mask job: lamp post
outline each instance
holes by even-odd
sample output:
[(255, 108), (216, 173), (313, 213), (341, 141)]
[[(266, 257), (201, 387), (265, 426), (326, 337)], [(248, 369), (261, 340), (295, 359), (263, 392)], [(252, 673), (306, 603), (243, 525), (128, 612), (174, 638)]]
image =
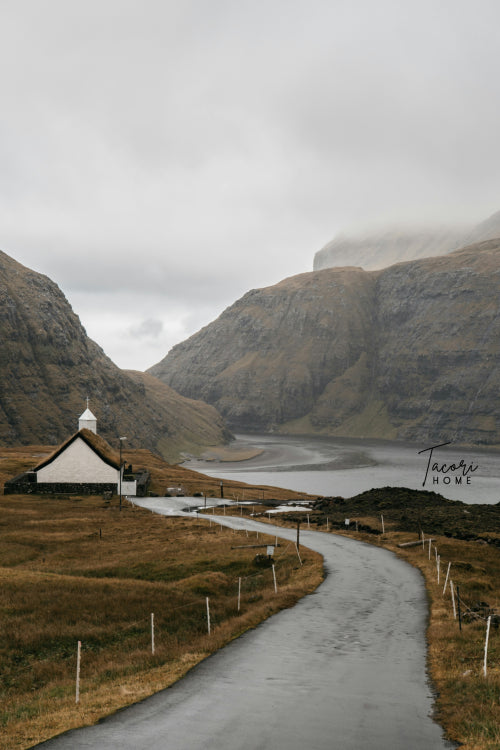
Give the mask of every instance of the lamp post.
[(121, 513), (122, 507), (122, 445), (123, 441), (127, 439), (126, 437), (121, 437), (119, 438), (120, 444), (120, 459), (119, 482), (119, 509)]

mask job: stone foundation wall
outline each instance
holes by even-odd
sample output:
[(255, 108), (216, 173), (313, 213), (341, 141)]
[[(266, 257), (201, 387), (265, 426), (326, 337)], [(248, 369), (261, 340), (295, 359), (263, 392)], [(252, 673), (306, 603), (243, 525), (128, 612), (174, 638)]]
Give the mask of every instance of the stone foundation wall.
[(115, 496), (118, 492), (117, 483), (37, 483), (35, 493), (38, 494), (70, 494), (99, 495), (108, 492), (112, 492)]
[(69, 494), (92, 495), (100, 495), (110, 491), (113, 495), (117, 494), (117, 483), (43, 483), (17, 482), (4, 485), (4, 494)]

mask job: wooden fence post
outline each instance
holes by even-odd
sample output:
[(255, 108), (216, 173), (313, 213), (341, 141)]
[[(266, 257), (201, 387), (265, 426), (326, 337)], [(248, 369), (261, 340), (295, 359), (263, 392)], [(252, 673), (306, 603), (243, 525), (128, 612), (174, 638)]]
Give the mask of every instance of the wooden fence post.
[(75, 703), (78, 704), (80, 697), (80, 675), (81, 653), (81, 641), (78, 641), (77, 646), (77, 659), (76, 682), (76, 692)]
[(488, 644), (490, 628), (491, 620), (491, 614), (488, 618), (487, 623), (486, 637), (485, 641), (484, 656), (484, 665), (483, 669), (485, 678), (487, 675), (487, 658)]
[(451, 562), (449, 562), (448, 565), (446, 577), (444, 586), (443, 591), (443, 596), (444, 596), (446, 589), (447, 584), (450, 570), (451, 564)]
[(458, 612), (459, 626), (460, 632), (462, 629), (461, 615), (460, 598), (459, 587), (458, 584), (456, 588), (457, 596), (457, 606)]

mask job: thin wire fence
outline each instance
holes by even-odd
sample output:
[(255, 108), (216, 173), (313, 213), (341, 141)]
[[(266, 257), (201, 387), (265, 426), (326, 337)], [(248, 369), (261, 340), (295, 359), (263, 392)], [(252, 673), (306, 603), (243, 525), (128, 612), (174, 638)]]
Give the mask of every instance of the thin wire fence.
[[(294, 557), (293, 545), (287, 544), (285, 548), (269, 558), (267, 566), (245, 576), (228, 578), (227, 583), (208, 597), (203, 593), (181, 604), (165, 607), (163, 598), (162, 604), (152, 605), (144, 617), (122, 624), (117, 624), (110, 635), (109, 629), (103, 635), (101, 645), (93, 623), (83, 623), (79, 638), (80, 644), (78, 653), (81, 657), (81, 679), (79, 670), (77, 694), (81, 700), (80, 678), (85, 693), (85, 680), (105, 679), (118, 673), (137, 670), (138, 664), (127, 663), (128, 658), (143, 660), (150, 651), (149, 660), (154, 659), (157, 664), (165, 663), (173, 655), (178, 655), (179, 643), (195, 636), (213, 637), (220, 625), (232, 618), (244, 616), (272, 587), (277, 591), (277, 585), (286, 585), (294, 566), (290, 554)], [(0, 687), (9, 694), (20, 678), (24, 681), (29, 672), (33, 675), (34, 682), (39, 679), (44, 666), (40, 653), (32, 653), (25, 664), (15, 663), (4, 663), (0, 677)], [(63, 671), (69, 675), (75, 669), (76, 647), (75, 652), (60, 650), (58, 671)], [(185, 618), (178, 619), (176, 615), (189, 608), (193, 609), (193, 615), (186, 624)], [(109, 661), (113, 666), (101, 667), (100, 656), (109, 653)], [(105, 610), (105, 601), (96, 605), (95, 613), (102, 617), (99, 609)], [(277, 537), (274, 544), (266, 542), (276, 552)], [(183, 595), (178, 590), (172, 593), (176, 596)]]

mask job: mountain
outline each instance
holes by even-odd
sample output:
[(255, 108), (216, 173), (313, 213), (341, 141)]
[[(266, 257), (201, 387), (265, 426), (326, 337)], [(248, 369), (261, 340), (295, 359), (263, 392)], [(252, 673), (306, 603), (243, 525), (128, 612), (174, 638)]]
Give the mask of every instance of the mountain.
[(149, 371), (185, 396), (201, 398), (216, 406), (233, 428), (243, 430), (276, 430), (306, 433), (475, 444), (500, 444), (500, 239), (465, 247), (448, 255), (400, 263), (383, 270), (370, 272), (351, 267), (326, 269), (289, 278), (272, 287), (251, 291), (226, 310), (219, 318), (186, 341), (174, 347), (165, 358)]
[(169, 459), (178, 458), (179, 450), (219, 444), (227, 441), (230, 436), (220, 416), (213, 407), (182, 397), (147, 374), (122, 371), (107, 357), (99, 346), (89, 338), (60, 289), (47, 277), (28, 269), (0, 251), (0, 444), (9, 445), (37, 443), (57, 444), (77, 430), (78, 416), (85, 410), (85, 398), (89, 396), (91, 408), (98, 419), (98, 432), (112, 445), (117, 445), (118, 436), (127, 436), (127, 446), (154, 449)]
[(359, 266), (366, 270), (373, 270), (385, 268), (395, 263), (427, 257), (433, 257), (449, 253), (464, 246), (500, 236), (500, 211), (472, 228), (432, 228), (416, 230), (406, 229), (386, 229), (370, 234), (350, 237), (341, 235), (335, 238), (314, 255), (313, 270), (350, 265)]

